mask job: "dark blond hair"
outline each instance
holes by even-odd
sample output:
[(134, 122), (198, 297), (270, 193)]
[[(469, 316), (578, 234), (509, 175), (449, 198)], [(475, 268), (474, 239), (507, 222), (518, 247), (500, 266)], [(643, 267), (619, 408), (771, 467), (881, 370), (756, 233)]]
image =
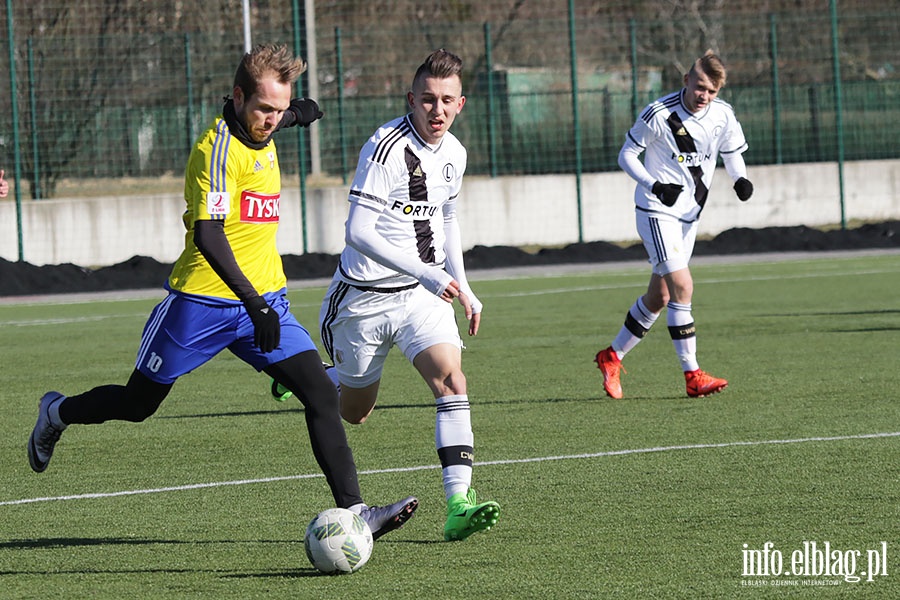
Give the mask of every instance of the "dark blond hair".
[(710, 80), (715, 85), (719, 88), (724, 87), (726, 80), (726, 69), (721, 59), (710, 48), (703, 56), (695, 60), (688, 74), (691, 75), (700, 72), (704, 73)]
[(418, 68), (413, 79), (413, 88), (421, 78), (428, 77), (433, 77), (444, 79), (451, 77), (456, 76), (461, 78), (462, 68), (462, 61), (460, 57), (444, 49), (438, 49), (430, 54)]
[(293, 84), (307, 68), (306, 62), (301, 57), (295, 57), (285, 44), (261, 44), (256, 46), (249, 52), (244, 54), (234, 76), (234, 87), (240, 87), (246, 98), (250, 98), (256, 93), (259, 81), (268, 76), (274, 75), (280, 83)]

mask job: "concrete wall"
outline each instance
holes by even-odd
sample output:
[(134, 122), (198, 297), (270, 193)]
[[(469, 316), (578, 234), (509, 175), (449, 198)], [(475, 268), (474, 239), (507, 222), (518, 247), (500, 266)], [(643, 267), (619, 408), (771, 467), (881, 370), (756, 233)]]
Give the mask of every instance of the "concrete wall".
[[(91, 267), (113, 265), (136, 255), (149, 256), (163, 262), (174, 262), (183, 247), (184, 230), (181, 221), (185, 201), (177, 194), (150, 196), (118, 196), (22, 202), (24, 259), (34, 265), (69, 263)], [(567, 175), (466, 178), (460, 204), (464, 249), (475, 245), (544, 246), (561, 245), (578, 242), (578, 213), (575, 176)], [(751, 167), (748, 174), (755, 187), (755, 195), (746, 203), (739, 202), (732, 191), (730, 179), (722, 169), (714, 179), (710, 198), (701, 220), (700, 235), (713, 235), (734, 227), (760, 228), (769, 226), (822, 225), (841, 223), (838, 165), (830, 163)], [(632, 181), (621, 172), (582, 175), (582, 211), (583, 241), (635, 241)], [(845, 163), (844, 171), (846, 218), (873, 221), (900, 219), (900, 160)], [(343, 245), (343, 225), (347, 208), (345, 187), (307, 190), (309, 252), (339, 253)], [(286, 188), (282, 198), (278, 248), (283, 255), (303, 253), (299, 191)], [(15, 203), (8, 199), (0, 203), (0, 257), (13, 261), (18, 259)]]

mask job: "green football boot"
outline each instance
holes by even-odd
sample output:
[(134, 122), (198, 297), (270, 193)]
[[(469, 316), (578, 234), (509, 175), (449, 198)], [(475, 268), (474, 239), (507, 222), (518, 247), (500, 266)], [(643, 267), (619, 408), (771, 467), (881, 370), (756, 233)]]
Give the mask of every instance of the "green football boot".
[(445, 541), (463, 540), (476, 532), (489, 530), (499, 521), (500, 509), (498, 503), (492, 501), (477, 503), (475, 490), (470, 488), (467, 494), (458, 493), (453, 495), (448, 501), (448, 515), (444, 529), (444, 537)]
[(271, 383), (271, 393), (274, 399), (279, 402), (283, 402), (287, 400), (293, 396), (292, 392), (272, 378)]

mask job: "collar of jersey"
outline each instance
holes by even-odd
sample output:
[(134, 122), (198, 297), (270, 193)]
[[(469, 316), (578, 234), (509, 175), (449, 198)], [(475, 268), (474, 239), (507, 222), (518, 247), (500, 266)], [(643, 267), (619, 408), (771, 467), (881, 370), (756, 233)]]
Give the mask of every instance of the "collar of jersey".
[(262, 142), (254, 142), (243, 125), (237, 117), (234, 105), (233, 99), (227, 98), (223, 110), (223, 117), (231, 134), (243, 144), (248, 147), (255, 150), (260, 150), (266, 147), (271, 139), (271, 135)]
[(419, 143), (423, 147), (428, 149), (433, 152), (437, 152), (442, 144), (443, 140), (441, 140), (438, 144), (434, 145), (427, 143), (421, 136), (416, 129), (414, 125), (411, 117), (411, 113), (406, 115), (405, 119), (413, 135)]
[(704, 110), (694, 113), (689, 110), (685, 103), (684, 98), (686, 91), (684, 87), (679, 95), (679, 100), (682, 107), (687, 113), (691, 115), (696, 119), (701, 119), (707, 114), (712, 103), (708, 103)]

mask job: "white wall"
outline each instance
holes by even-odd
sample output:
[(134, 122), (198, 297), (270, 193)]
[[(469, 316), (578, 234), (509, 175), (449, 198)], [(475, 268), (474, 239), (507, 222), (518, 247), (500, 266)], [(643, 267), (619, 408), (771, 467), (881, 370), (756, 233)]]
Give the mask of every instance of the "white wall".
[[(24, 261), (37, 265), (69, 263), (90, 267), (113, 265), (137, 255), (148, 256), (163, 262), (174, 262), (183, 247), (184, 230), (181, 221), (185, 203), (179, 194), (24, 201), (22, 207)], [(578, 214), (575, 177), (571, 175), (540, 176), (467, 177), (461, 197), (459, 213), (465, 250), (475, 245), (548, 246), (578, 242)], [(713, 235), (734, 227), (760, 228), (769, 226), (824, 225), (841, 223), (838, 169), (834, 163), (749, 167), (749, 176), (755, 187), (754, 196), (746, 203), (739, 202), (731, 189), (730, 179), (722, 169), (717, 173), (701, 220), (700, 235)], [(635, 241), (632, 181), (621, 172), (582, 175), (582, 209), (583, 241)], [(844, 174), (846, 219), (874, 221), (900, 219), (900, 160), (845, 163)], [(307, 190), (307, 251), (335, 254), (342, 250), (347, 188), (340, 187)], [(298, 189), (284, 189), (282, 198), (278, 248), (282, 254), (302, 254), (300, 199)], [(0, 257), (13, 261), (18, 259), (15, 203), (7, 199), (0, 203)]]

